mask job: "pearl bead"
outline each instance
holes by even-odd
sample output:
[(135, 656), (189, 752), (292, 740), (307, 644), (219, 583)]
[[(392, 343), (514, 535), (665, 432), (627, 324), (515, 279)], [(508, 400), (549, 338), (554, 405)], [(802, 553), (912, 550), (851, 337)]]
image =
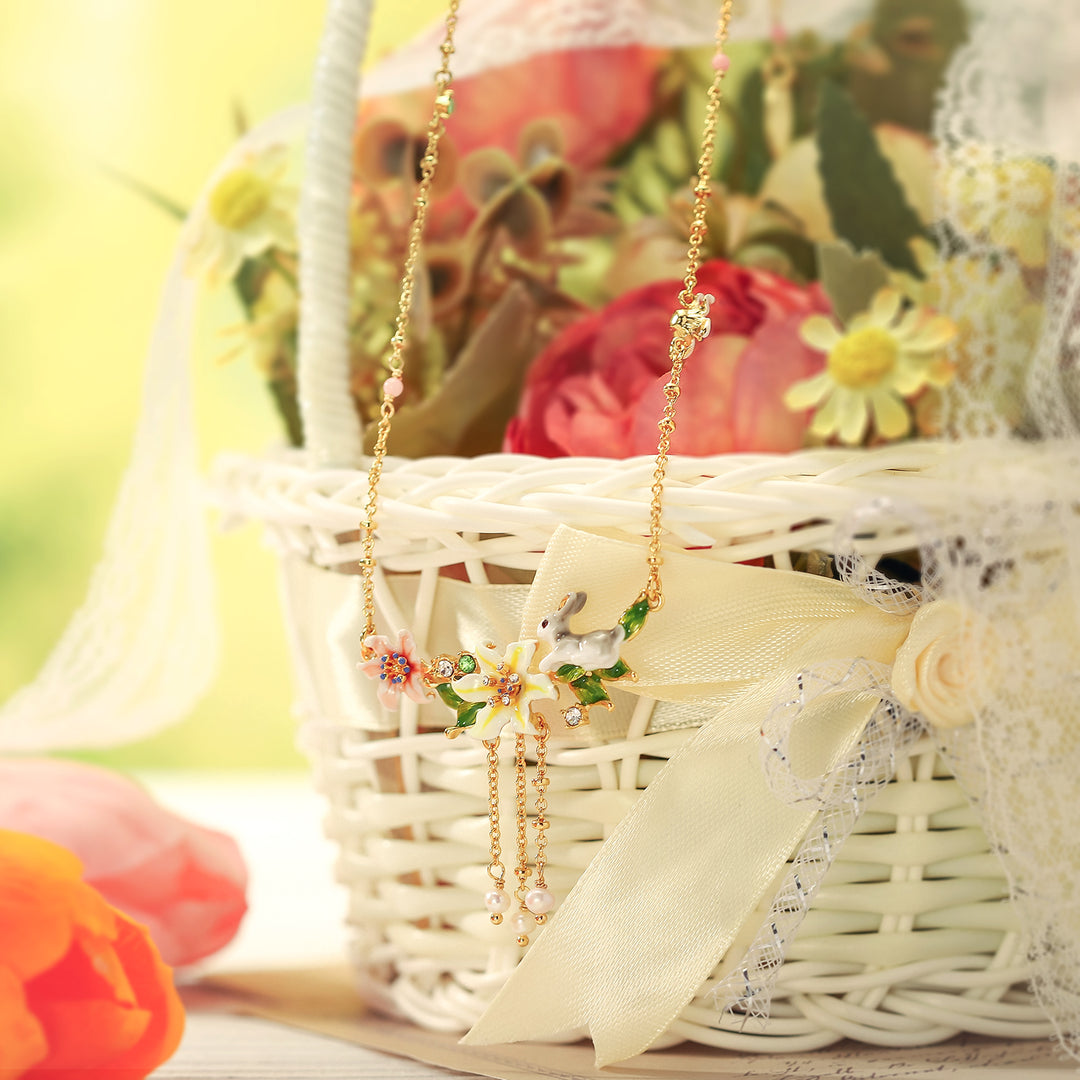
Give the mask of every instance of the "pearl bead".
[(527, 912), (518, 911), (510, 918), (509, 923), (512, 931), (518, 935), (526, 935), (535, 928), (535, 919)]
[(384, 382), (383, 386), (384, 394), (390, 398), (395, 398), (401, 395), (404, 389), (404, 385), (402, 379), (396, 376), (390, 376)]
[(498, 890), (491, 890), (486, 893), (484, 897), (484, 903), (487, 910), (492, 913), (502, 913), (509, 909), (510, 903), (509, 897), (505, 892)]
[(550, 892), (545, 889), (536, 888), (532, 890), (526, 895), (525, 903), (530, 912), (536, 915), (545, 914), (551, 911), (554, 906), (554, 899)]
[(712, 66), (716, 72), (725, 72), (729, 70), (731, 63), (730, 59), (725, 53), (717, 51), (712, 60)]

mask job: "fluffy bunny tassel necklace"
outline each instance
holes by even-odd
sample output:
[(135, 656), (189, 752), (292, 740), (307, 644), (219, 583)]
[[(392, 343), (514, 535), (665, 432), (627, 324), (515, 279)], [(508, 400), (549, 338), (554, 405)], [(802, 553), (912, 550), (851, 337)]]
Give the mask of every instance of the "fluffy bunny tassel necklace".
[[(516, 640), (501, 650), (491, 641), (459, 653), (420, 659), (409, 631), (401, 630), (395, 640), (376, 633), (374, 584), (378, 489), (397, 397), (402, 393), (405, 356), (417, 263), (440, 141), (454, 104), (450, 70), (459, 0), (450, 1), (436, 82), (436, 95), (416, 192), (395, 330), (390, 346), (375, 445), (369, 470), (365, 516), (360, 525), (363, 552), (360, 568), (365, 618), (360, 670), (379, 682), (379, 698), (385, 707), (396, 709), (402, 693), (420, 703), (437, 696), (457, 717), (445, 733), (452, 739), (464, 734), (482, 743), (487, 753), (490, 888), (483, 898), (492, 922), (500, 925), (513, 904), (502, 859), (499, 811), (499, 745), (505, 729), (514, 734), (517, 833), (516, 910), (508, 921), (519, 945), (528, 945), (530, 931), (545, 923), (555, 901), (545, 882), (548, 779), (546, 775), (549, 724), (536, 706), (564, 698), (560, 716), (568, 730), (588, 724), (590, 709), (613, 707), (607, 685), (635, 677), (620, 654), (623, 645), (642, 630), (650, 613), (664, 604), (661, 581), (664, 485), (684, 362), (710, 331), (709, 309), (715, 298), (695, 292), (706, 218), (722, 83), (730, 62), (724, 51), (733, 0), (724, 0), (716, 34), (715, 75), (710, 89), (697, 177), (685, 277), (671, 321), (670, 366), (659, 430), (651, 495), (646, 585), (611, 628), (579, 633), (570, 630), (570, 619), (586, 605), (587, 592), (569, 591), (555, 611), (540, 621), (534, 639)], [(529, 813), (526, 796), (527, 736), (535, 738), (532, 824), (536, 832), (534, 866), (530, 866), (527, 835)], [(533, 660), (541, 644), (547, 649), (536, 664)]]

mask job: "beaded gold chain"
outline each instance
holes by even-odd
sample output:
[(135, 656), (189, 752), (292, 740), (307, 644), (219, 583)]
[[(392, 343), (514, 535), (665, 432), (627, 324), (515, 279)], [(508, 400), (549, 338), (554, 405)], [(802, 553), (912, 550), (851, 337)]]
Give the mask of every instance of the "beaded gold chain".
[[(515, 793), (517, 828), (516, 899), (520, 908), (510, 920), (519, 944), (527, 946), (530, 927), (543, 923), (555, 903), (545, 883), (548, 778), (546, 774), (548, 724), (532, 705), (557, 698), (561, 685), (574, 700), (561, 711), (567, 728), (586, 724), (591, 707), (612, 708), (608, 684), (634, 676), (620, 655), (622, 645), (641, 631), (649, 614), (664, 603), (661, 577), (664, 488), (684, 364), (711, 329), (709, 310), (715, 298), (695, 291), (704, 238), (724, 77), (730, 66), (725, 49), (734, 0), (722, 1), (715, 34), (716, 50), (696, 176), (685, 273), (671, 325), (670, 361), (651, 488), (646, 585), (613, 627), (581, 634), (570, 632), (569, 621), (587, 602), (586, 592), (568, 592), (555, 612), (539, 622), (536, 638), (513, 642), (500, 654), (493, 643), (428, 660), (418, 657), (410, 634), (402, 629), (396, 642), (375, 633), (375, 586), (378, 495), (397, 398), (403, 393), (405, 361), (416, 272), (439, 149), (454, 102), (450, 67), (460, 0), (449, 0), (439, 67), (435, 75), (436, 93), (414, 201), (394, 332), (391, 341), (360, 531), (362, 554), (359, 564), (363, 605), (362, 670), (380, 681), (379, 700), (394, 708), (403, 693), (420, 702), (437, 696), (456, 713), (456, 722), (445, 730), (450, 739), (465, 734), (483, 743), (487, 753), (490, 847), (491, 857), (487, 870), (494, 886), (483, 898), (492, 921), (500, 924), (511, 905), (502, 858), (498, 802), (499, 738), (507, 725), (515, 734)], [(526, 734), (536, 737), (535, 809), (533, 823), (537, 831), (534, 885), (528, 857), (526, 778)], [(536, 666), (532, 661), (541, 642), (550, 648)]]

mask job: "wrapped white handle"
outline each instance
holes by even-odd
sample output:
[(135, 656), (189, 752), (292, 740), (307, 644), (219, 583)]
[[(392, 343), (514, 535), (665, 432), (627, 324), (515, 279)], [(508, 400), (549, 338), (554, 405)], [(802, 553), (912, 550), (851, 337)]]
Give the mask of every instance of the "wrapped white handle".
[(299, 213), (300, 303), (298, 354), (298, 389), (305, 444), (312, 465), (355, 466), (362, 453), (362, 430), (349, 393), (349, 357), (348, 322), (350, 290), (348, 212), (352, 181), (353, 137), (359, 88), (359, 71), (366, 49), (374, 0), (331, 0), (314, 76), (305, 170)]

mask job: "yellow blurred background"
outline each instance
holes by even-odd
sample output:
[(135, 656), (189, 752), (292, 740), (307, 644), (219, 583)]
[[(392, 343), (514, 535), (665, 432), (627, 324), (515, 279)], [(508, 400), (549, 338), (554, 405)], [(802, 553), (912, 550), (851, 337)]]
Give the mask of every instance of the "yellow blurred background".
[[(110, 176), (110, 168), (144, 183), (187, 206), (234, 138), (234, 106), (239, 104), (253, 124), (307, 97), (324, 5), (304, 0), (5, 0), (0, 27), (0, 506), (0, 701), (32, 678), (84, 594), (128, 454), (137, 416), (143, 361), (161, 286), (179, 231), (178, 223)], [(122, 767), (300, 767), (290, 712), (291, 694), (273, 563), (254, 526), (213, 540), (224, 642), (221, 673), (211, 693), (184, 723), (143, 743), (92, 756)], [(240, 319), (240, 310), (222, 297), (206, 302), (193, 363), (203, 461), (224, 449), (257, 450), (279, 436), (276, 418), (260, 379), (241, 361), (222, 367), (216, 360), (227, 349), (220, 332)], [(438, 16), (442, 0), (384, 0), (376, 9), (369, 57), (378, 57)]]

